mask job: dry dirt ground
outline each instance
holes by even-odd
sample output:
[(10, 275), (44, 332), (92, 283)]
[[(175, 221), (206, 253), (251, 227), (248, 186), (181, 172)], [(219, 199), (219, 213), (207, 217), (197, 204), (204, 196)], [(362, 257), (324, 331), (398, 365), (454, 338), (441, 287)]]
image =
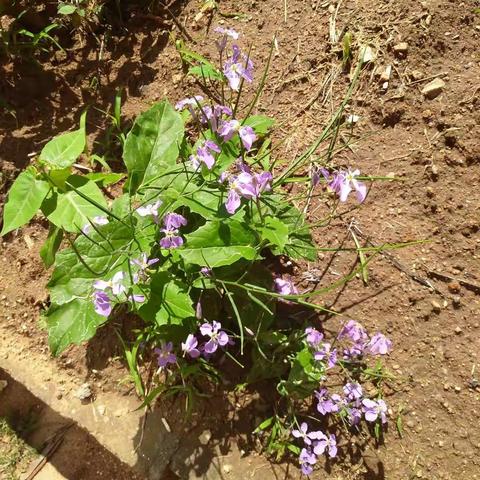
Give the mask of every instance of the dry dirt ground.
[[(216, 13), (195, 20), (202, 2), (191, 0), (178, 7), (179, 18), (202, 52), (213, 52), (211, 27), (219, 23), (232, 26), (242, 33), (243, 42), (253, 42), (252, 57), (259, 69), (265, 63), (274, 33), (277, 37), (268, 85), (260, 103), (260, 110), (278, 119), (277, 140), (287, 137), (278, 154), (287, 161), (317, 137), (344, 95), (350, 79), (342, 67), (338, 45), (332, 44), (330, 29), (335, 28), (337, 33), (352, 32), (355, 44), (370, 44), (376, 59), (363, 73), (346, 111), (361, 118), (354, 127), (355, 143), (334, 158), (336, 165), (349, 165), (371, 175), (394, 175), (399, 181), (375, 182), (363, 208), (351, 210), (316, 235), (319, 246), (338, 246), (348, 236), (347, 227), (353, 220), (365, 237), (376, 243), (428, 239), (427, 243), (379, 256), (370, 264), (368, 287), (358, 277), (342, 290), (322, 298), (327, 305), (362, 321), (366, 326), (387, 331), (395, 345), (387, 364), (396, 377), (389, 392), (392, 420), (383, 446), (368, 445), (362, 459), (347, 456), (320, 469), (313, 478), (352, 479), (480, 479), (480, 389), (479, 385), (480, 319), (480, 111), (480, 60), (479, 56), (480, 20), (477, 1), (354, 0), (338, 3), (310, 0), (219, 1), (221, 14), (239, 14), (234, 18)], [(36, 70), (32, 67), (3, 65), (4, 77), (0, 82), (0, 94), (16, 111), (16, 119), (3, 113), (0, 119), (0, 159), (2, 170), (10, 179), (28, 163), (28, 153), (37, 152), (50, 137), (75, 125), (86, 102), (107, 110), (117, 87), (124, 87), (124, 114), (128, 120), (165, 95), (173, 101), (196, 92), (196, 87), (183, 76), (177, 53), (156, 21), (132, 19), (128, 33), (105, 42), (101, 61), (95, 48), (75, 41), (67, 59), (60, 56)], [(47, 277), (36, 254), (46, 231), (40, 221), (3, 240), (0, 251), (0, 320), (11, 328), (11, 338), (1, 338), (1, 342), (22, 342), (26, 348), (48, 355), (45, 336), (38, 324), (39, 312), (47, 298), (44, 287)], [(95, 388), (128, 391), (120, 381), (126, 374), (114, 357), (120, 353), (118, 346), (95, 340), (89, 346), (73, 348), (55, 362), (76, 378), (91, 378), (93, 368), (101, 371), (103, 380)], [(318, 287), (326, 286), (357, 261), (352, 253), (324, 253), (315, 264), (303, 265), (295, 272), (304, 289), (310, 286), (304, 271), (320, 277)], [(209, 427), (213, 438), (223, 442), (223, 454), (228, 456), (229, 446), (243, 440), (218, 427), (224, 420), (207, 408), (198, 431)], [(228, 478), (242, 478), (246, 463), (254, 478), (264, 477), (270, 468), (259, 456), (233, 462)], [(436, 98), (426, 98), (420, 91), (432, 78), (440, 78), (446, 83)], [(98, 128), (104, 122), (101, 114), (92, 110), (88, 125), (92, 141), (99, 140)], [(312, 221), (322, 216), (324, 206), (312, 204), (309, 211)], [(283, 477), (298, 478), (296, 468), (278, 470)], [(402, 436), (396, 431), (395, 420), (400, 412), (404, 421)], [(381, 76), (387, 66), (392, 66), (387, 87)], [(334, 328), (335, 320), (329, 319), (326, 328)], [(92, 78), (100, 85), (92, 91)], [(340, 447), (347, 452), (346, 441)]]

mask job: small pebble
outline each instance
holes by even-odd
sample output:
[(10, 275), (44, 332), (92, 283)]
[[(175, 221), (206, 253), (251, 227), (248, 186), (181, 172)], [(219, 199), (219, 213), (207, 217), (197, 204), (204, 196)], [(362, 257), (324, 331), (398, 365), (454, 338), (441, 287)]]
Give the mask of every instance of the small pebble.
[(460, 326), (457, 326), (454, 331), (455, 331), (455, 335), (456, 333), (457, 335), (462, 333), (463, 330), (462, 329)]
[(89, 384), (88, 383), (84, 383), (84, 384), (80, 386), (74, 394), (75, 397), (82, 401), (87, 399), (91, 397), (92, 396), (92, 392)]

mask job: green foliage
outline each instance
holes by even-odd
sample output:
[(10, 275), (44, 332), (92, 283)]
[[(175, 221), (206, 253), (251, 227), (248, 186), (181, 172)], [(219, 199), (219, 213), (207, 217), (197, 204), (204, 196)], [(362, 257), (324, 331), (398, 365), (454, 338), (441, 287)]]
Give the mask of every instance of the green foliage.
[(175, 166), (179, 152), (179, 148), (183, 135), (183, 123), (180, 116), (167, 101), (163, 101), (139, 116), (126, 138), (124, 150), (124, 161), (129, 174), (128, 189), (133, 194), (143, 182), (151, 181), (166, 170)]
[(78, 344), (93, 337), (98, 327), (106, 321), (105, 317), (98, 315), (95, 311), (91, 299), (87, 298), (77, 298), (66, 304), (52, 306), (47, 313), (47, 323), (49, 334), (49, 345), (53, 355), (57, 355), (62, 352), (65, 348), (74, 343)]
[(42, 210), (46, 217), (55, 225), (69, 232), (77, 232), (93, 217), (102, 215), (106, 206), (105, 198), (96, 183), (78, 175), (71, 175), (66, 180), (66, 190), (63, 192), (56, 192), (49, 196), (44, 202), (42, 206)]
[(29, 222), (37, 212), (48, 193), (50, 189), (48, 182), (36, 177), (34, 169), (27, 169), (19, 175), (10, 189), (4, 211), (3, 227), (0, 235), (4, 235), (9, 232)]

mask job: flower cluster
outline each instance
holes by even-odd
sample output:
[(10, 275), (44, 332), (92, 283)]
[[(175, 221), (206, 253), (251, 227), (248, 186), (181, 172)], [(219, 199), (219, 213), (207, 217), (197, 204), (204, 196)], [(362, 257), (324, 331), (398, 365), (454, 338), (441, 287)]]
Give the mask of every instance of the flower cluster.
[[(312, 353), (315, 361), (321, 362), (326, 371), (345, 361), (349, 361), (358, 356), (369, 355), (383, 355), (389, 352), (391, 345), (391, 341), (381, 333), (377, 333), (370, 338), (363, 326), (357, 322), (350, 320), (344, 325), (335, 341), (340, 343), (346, 340), (349, 344), (344, 350), (344, 360), (338, 358), (338, 348), (334, 348), (332, 344), (324, 341), (324, 334), (313, 327), (305, 328), (305, 342)], [(387, 422), (387, 405), (382, 398), (373, 399), (365, 397), (362, 385), (350, 379), (344, 384), (341, 392), (330, 393), (326, 387), (322, 387), (314, 392), (316, 410), (322, 416), (337, 415), (353, 427), (358, 425), (363, 418), (370, 423), (379, 421), (383, 424)], [(335, 435), (328, 436), (320, 431), (309, 432), (307, 423), (302, 423), (299, 430), (292, 430), (293, 437), (303, 439), (304, 445), (300, 453), (299, 460), (302, 472), (306, 475), (310, 475), (320, 455), (326, 451), (331, 458), (338, 454)], [(346, 363), (343, 368), (345, 371)]]
[[(200, 333), (203, 337), (200, 343), (196, 335), (190, 334), (187, 337), (181, 344), (181, 349), (184, 356), (187, 355), (194, 360), (202, 355), (207, 359), (220, 348), (233, 344), (232, 340), (227, 333), (223, 330), (220, 322), (214, 321), (212, 323), (204, 322), (199, 328)], [(158, 357), (157, 359), (159, 368), (165, 368), (170, 364), (174, 364), (178, 361), (173, 349), (173, 343), (169, 342), (154, 350)]]
[(203, 354), (207, 357), (216, 352), (219, 347), (223, 347), (234, 343), (227, 333), (223, 330), (220, 322), (214, 321), (210, 323), (208, 322), (203, 323), (199, 328), (201, 335), (203, 335), (205, 341), (200, 344), (198, 339), (194, 334), (189, 334), (186, 340), (181, 345), (184, 355), (188, 355), (192, 358), (196, 358)]
[(367, 354), (374, 355), (387, 355), (391, 349), (392, 343), (385, 335), (379, 332), (376, 333), (370, 338), (362, 325), (353, 320), (349, 320), (343, 327), (338, 335), (338, 339), (345, 339), (350, 343), (343, 351), (343, 357), (346, 359), (353, 359)]
[(292, 434), (295, 438), (303, 440), (304, 447), (302, 449), (299, 456), (300, 465), (303, 474), (310, 475), (313, 471), (313, 467), (317, 462), (319, 456), (325, 453), (327, 453), (329, 457), (334, 458), (337, 454), (337, 442), (334, 434), (327, 435), (321, 431), (314, 431), (308, 432), (308, 426), (306, 422), (303, 422), (298, 429), (292, 430)]
[(225, 204), (226, 210), (231, 214), (235, 213), (240, 206), (241, 202), (241, 198), (257, 201), (263, 191), (271, 191), (272, 174), (269, 172), (253, 173), (247, 165), (240, 162), (236, 165), (240, 172), (238, 175), (233, 175), (228, 172), (223, 173), (220, 177), (220, 182), (228, 181), (228, 195)]

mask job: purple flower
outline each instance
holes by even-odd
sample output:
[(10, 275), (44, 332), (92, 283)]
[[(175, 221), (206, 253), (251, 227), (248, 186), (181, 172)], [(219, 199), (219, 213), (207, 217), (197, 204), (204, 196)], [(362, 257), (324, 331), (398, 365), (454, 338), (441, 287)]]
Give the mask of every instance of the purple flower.
[(198, 301), (196, 307), (196, 318), (200, 320), (203, 318), (203, 313), (201, 303), (202, 302)]
[(172, 342), (168, 342), (168, 343), (164, 345), (160, 348), (155, 348), (154, 353), (158, 355), (158, 364), (160, 368), (164, 368), (170, 364), (175, 364), (177, 360), (176, 355), (172, 352), (173, 346)]
[(166, 235), (160, 241), (160, 246), (165, 249), (176, 248), (182, 246), (184, 242), (182, 237), (178, 235), (180, 227), (187, 225), (187, 220), (182, 215), (174, 213), (169, 213), (163, 218), (164, 227), (160, 230)]
[(248, 152), (252, 147), (253, 143), (258, 139), (252, 127), (248, 126), (242, 126), (238, 120), (230, 120), (222, 122), (218, 131), (219, 136), (225, 141), (229, 141), (234, 135), (237, 131), (244, 147)]
[(291, 279), (286, 279), (278, 277), (274, 279), (274, 285), (276, 292), (281, 294), (282, 295), (296, 295), (299, 293), (298, 290)]
[(365, 344), (361, 343), (356, 343), (349, 347), (350, 348), (345, 348), (343, 351), (343, 358), (348, 360), (349, 359), (354, 359), (359, 356), (361, 356), (364, 354)]
[(327, 360), (327, 369), (332, 368), (336, 365), (337, 361), (337, 350), (335, 349), (331, 350), (331, 344), (327, 342), (322, 345), (320, 349), (314, 353), (315, 360)]
[(353, 320), (349, 320), (345, 326), (342, 329), (339, 334), (338, 338), (343, 338), (348, 337), (352, 341), (356, 343), (359, 342), (365, 342), (368, 338), (367, 332), (361, 324)]
[(362, 416), (362, 413), (360, 409), (356, 408), (347, 408), (348, 418), (350, 425), (354, 426), (359, 424), (361, 420)]
[(229, 107), (221, 105), (216, 105), (212, 107), (208, 106), (202, 107), (201, 112), (200, 120), (202, 124), (209, 124), (212, 131), (216, 133), (219, 127), (219, 123), (222, 122), (222, 115), (232, 116), (233, 112)]
[(385, 355), (390, 351), (392, 344), (391, 340), (381, 333), (377, 332), (371, 339), (367, 346), (369, 350), (372, 355)]
[(146, 253), (142, 253), (139, 259), (133, 259), (129, 262), (133, 265), (137, 265), (141, 270), (145, 270), (149, 268), (152, 265), (158, 262), (160, 260), (157, 258), (148, 259), (147, 255)]
[(323, 388), (318, 391), (315, 391), (314, 394), (318, 401), (317, 410), (320, 414), (325, 415), (328, 413), (334, 413), (339, 411), (339, 403), (341, 402), (341, 398), (338, 394), (334, 394), (330, 397), (328, 396), (328, 392), (326, 388)]
[(354, 189), (356, 190), (357, 198), (358, 202), (361, 203), (365, 200), (367, 192), (367, 188), (365, 184), (355, 179), (360, 175), (360, 171), (356, 170), (352, 171), (350, 169), (344, 174), (344, 178), (342, 183), (339, 198), (340, 196), (340, 201), (345, 202), (350, 192)]
[(213, 30), (216, 32), (222, 34), (222, 38), (218, 41), (216, 41), (217, 47), (220, 53), (222, 53), (225, 48), (227, 43), (228, 37), (232, 38), (234, 40), (238, 40), (239, 36), (239, 33), (235, 31), (236, 30), (229, 28), (217, 27)]
[(212, 270), (210, 268), (206, 267), (202, 267), (200, 270), (200, 273), (204, 276), (206, 277), (210, 277), (212, 274)]
[(306, 342), (310, 345), (309, 346), (314, 348), (318, 346), (323, 339), (323, 334), (316, 329), (312, 327), (309, 327), (305, 329), (306, 338)]
[(181, 343), (181, 347), (184, 354), (188, 354), (191, 358), (196, 358), (200, 356), (200, 352), (198, 348), (198, 341), (196, 337), (192, 334), (189, 334), (184, 342)]
[(229, 83), (230, 88), (235, 91), (239, 91), (240, 84), (242, 79), (250, 83), (253, 83), (253, 62), (248, 57), (241, 53), (240, 48), (236, 45), (232, 45), (233, 54), (225, 63), (223, 72)]
[(326, 450), (330, 458), (334, 458), (337, 454), (337, 444), (335, 435), (332, 434), (327, 437), (324, 433), (322, 438), (314, 444), (314, 453), (317, 455), (322, 455)]
[(327, 181), (328, 187), (337, 194), (342, 202), (346, 201), (351, 191), (355, 189), (358, 201), (362, 203), (365, 199), (367, 192), (366, 185), (356, 179), (360, 174), (360, 170), (350, 170), (337, 172), (331, 176), (325, 168), (320, 170)]
[(148, 259), (147, 253), (142, 253), (138, 259), (134, 259), (130, 260), (130, 264), (140, 267), (138, 271), (134, 276), (134, 283), (138, 283), (139, 280), (146, 281), (148, 278), (147, 271), (149, 267), (153, 265), (160, 260), (157, 258)]
[(186, 106), (190, 108), (191, 107), (198, 107), (198, 104), (202, 102), (204, 99), (201, 95), (197, 95), (193, 97), (186, 98), (180, 101), (175, 105), (175, 109), (178, 110), (183, 110)]
[(302, 473), (307, 476), (311, 474), (313, 471), (312, 465), (315, 465), (317, 461), (316, 455), (312, 453), (310, 449), (303, 448), (300, 453), (299, 457), (299, 461), (301, 468)]
[(95, 281), (93, 285), (95, 289), (104, 291), (111, 288), (113, 295), (118, 295), (126, 291), (125, 287), (122, 283), (125, 275), (123, 271), (120, 271), (115, 273), (111, 280), (108, 281), (100, 280)]
[(380, 417), (382, 424), (387, 423), (387, 415), (386, 417), (387, 410), (387, 406), (385, 402), (381, 399), (375, 400), (367, 399), (363, 399), (362, 403), (363, 409), (365, 416), (366, 421), (370, 422), (374, 422)]
[(343, 388), (344, 393), (347, 398), (348, 399), (353, 401), (354, 400), (360, 399), (363, 395), (363, 390), (361, 385), (357, 383), (346, 383)]
[[(109, 223), (109, 221), (107, 217), (103, 216), (94, 216), (91, 222), (97, 225), (105, 225)], [(89, 223), (88, 223), (83, 226), (81, 230), (84, 234), (88, 234), (91, 230), (93, 226)]]
[(196, 170), (200, 167), (201, 163), (204, 163), (208, 169), (212, 169), (215, 162), (215, 158), (211, 152), (221, 153), (221, 149), (211, 140), (207, 140), (200, 145), (197, 149), (197, 155), (191, 155), (190, 158), (193, 166)]
[(316, 187), (319, 184), (320, 180), (320, 176), (318, 168), (314, 168), (311, 174), (311, 184), (312, 188)]
[(138, 303), (142, 303), (145, 302), (146, 298), (144, 295), (138, 294), (133, 294), (128, 297), (128, 298), (130, 301)]
[(187, 220), (182, 215), (175, 213), (169, 213), (164, 217), (163, 221), (165, 228), (171, 230), (175, 229), (179, 229), (182, 226), (186, 226), (187, 224)]
[(240, 174), (232, 178), (225, 176), (221, 177), (221, 179), (229, 178), (229, 190), (227, 200), (225, 204), (227, 211), (233, 215), (240, 205), (242, 197), (248, 200), (253, 199), (257, 199), (263, 191), (267, 191), (271, 189), (271, 184), (272, 176), (270, 172), (263, 172), (259, 174), (252, 174), (242, 171)]
[(200, 331), (202, 335), (210, 337), (210, 339), (204, 346), (204, 350), (207, 354), (211, 354), (215, 352), (219, 346), (223, 347), (229, 343), (229, 337), (227, 333), (221, 330), (221, 323), (214, 321), (211, 324), (207, 322), (200, 326)]
[(96, 290), (93, 294), (93, 300), (95, 312), (105, 317), (109, 316), (112, 310), (112, 306), (111, 305), (109, 296), (105, 292), (100, 290)]
[(154, 203), (143, 206), (137, 208), (136, 211), (140, 216), (144, 217), (149, 215), (153, 216), (155, 220), (158, 219), (158, 209), (162, 204), (162, 202), (163, 201), (159, 200)]
[(165, 237), (162, 238), (159, 243), (161, 247), (165, 249), (169, 249), (178, 248), (182, 246), (184, 242), (182, 237), (176, 235), (174, 231), (171, 231), (163, 229), (161, 230), (165, 233)]
[(300, 430), (292, 430), (292, 434), (295, 438), (299, 438), (303, 439), (303, 440), (306, 445), (311, 445), (313, 440), (321, 439), (324, 434), (320, 431), (314, 431), (308, 433), (308, 426), (306, 422), (303, 422), (300, 426)]

